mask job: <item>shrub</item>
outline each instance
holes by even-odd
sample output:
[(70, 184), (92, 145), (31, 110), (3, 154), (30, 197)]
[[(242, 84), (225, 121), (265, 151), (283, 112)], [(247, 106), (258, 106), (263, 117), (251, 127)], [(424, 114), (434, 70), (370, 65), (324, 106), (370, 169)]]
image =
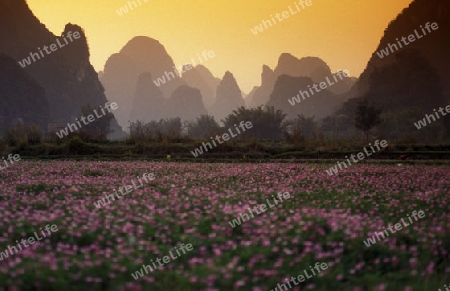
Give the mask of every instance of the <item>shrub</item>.
[(41, 144), (43, 135), (43, 131), (37, 126), (35, 125), (31, 125), (28, 129), (27, 131), (28, 145), (36, 145)]
[(100, 147), (97, 145), (93, 145), (88, 143), (84, 143), (78, 136), (74, 136), (76, 137), (72, 137), (67, 143), (66, 146), (68, 150), (69, 154), (82, 155), (88, 155), (98, 153), (100, 152)]
[(11, 127), (6, 130), (5, 135), (5, 140), (9, 146), (18, 146), (22, 144), (26, 144), (28, 142), (27, 127), (21, 123), (17, 123), (14, 127)]
[(24, 147), (28, 145), (36, 145), (41, 144), (43, 136), (43, 131), (39, 127), (35, 125), (27, 126), (21, 123), (17, 123), (14, 127), (11, 127), (6, 130), (4, 139), (6, 143), (10, 146), (15, 146)]

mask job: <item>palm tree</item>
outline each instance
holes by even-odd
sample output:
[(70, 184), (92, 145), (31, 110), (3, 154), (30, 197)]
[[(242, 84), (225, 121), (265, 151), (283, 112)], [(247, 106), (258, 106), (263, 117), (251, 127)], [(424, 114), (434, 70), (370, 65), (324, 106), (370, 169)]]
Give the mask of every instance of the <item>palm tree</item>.
[(304, 138), (313, 138), (315, 133), (317, 129), (317, 123), (314, 116), (310, 117), (307, 118), (302, 115), (297, 115), (297, 117), (289, 122), (289, 126), (288, 133), (292, 138), (296, 140), (300, 140)]

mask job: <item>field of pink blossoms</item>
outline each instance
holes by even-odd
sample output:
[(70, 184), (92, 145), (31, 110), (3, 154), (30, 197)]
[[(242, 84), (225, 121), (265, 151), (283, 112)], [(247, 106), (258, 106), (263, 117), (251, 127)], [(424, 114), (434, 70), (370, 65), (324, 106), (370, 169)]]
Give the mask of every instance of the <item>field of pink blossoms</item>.
[[(157, 162), (129, 162), (21, 161), (0, 172), (0, 253), (18, 241), (32, 237), (34, 232), (48, 224), (58, 225), (58, 231), (34, 244), (2, 259), (0, 263), (0, 290), (68, 290), (152, 290), (161, 291), (184, 290), (236, 290), (269, 291), (292, 276), (297, 277), (317, 262), (329, 265), (327, 270), (289, 289), (294, 291), (305, 290), (391, 290), (400, 291), (444, 289), (450, 282), (450, 171), (449, 167), (355, 165), (330, 178), (324, 171), (331, 165), (295, 164), (204, 164)], [(424, 210), (425, 217), (369, 247), (362, 242), (374, 233), (415, 211)], [(290, 193), (291, 198), (234, 228), (227, 223), (251, 207), (262, 204), (280, 191)], [(98, 200), (144, 173), (154, 173), (156, 179), (99, 209), (93, 205)], [(130, 275), (152, 260), (163, 257), (181, 243), (192, 244), (193, 250), (136, 280)]]

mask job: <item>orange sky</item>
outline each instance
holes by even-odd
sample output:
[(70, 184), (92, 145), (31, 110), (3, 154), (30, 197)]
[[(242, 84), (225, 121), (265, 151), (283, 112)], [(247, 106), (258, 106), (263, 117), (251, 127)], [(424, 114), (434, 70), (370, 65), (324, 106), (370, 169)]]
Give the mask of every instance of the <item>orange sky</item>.
[(116, 10), (127, 4), (127, 0), (26, 0), (37, 17), (55, 34), (60, 35), (66, 23), (70, 22), (82, 26), (86, 33), (91, 53), (91, 62), (97, 71), (102, 70), (108, 57), (122, 48), (132, 36), (143, 35), (157, 39), (162, 43), (177, 65), (181, 65), (205, 50), (213, 50), (216, 56), (204, 64), (218, 77), (223, 77), (224, 72), (228, 70), (234, 74), (242, 90), (247, 93), (256, 85), (260, 85), (260, 75), (263, 64), (268, 64), (273, 70), (281, 53), (288, 52), (299, 58), (306, 56), (317, 56), (326, 61), (333, 71), (340, 69), (348, 69), (352, 76), (359, 76), (378, 44), (388, 23), (413, 0), (312, 0), (312, 5), (280, 22), (255, 36), (250, 30), (264, 19), (269, 20), (269, 16), (286, 11), (290, 5), (295, 11), (295, 4), (298, 0), (274, 0), (270, 1), (252, 0), (190, 0), (140, 0), (141, 5), (120, 17)]

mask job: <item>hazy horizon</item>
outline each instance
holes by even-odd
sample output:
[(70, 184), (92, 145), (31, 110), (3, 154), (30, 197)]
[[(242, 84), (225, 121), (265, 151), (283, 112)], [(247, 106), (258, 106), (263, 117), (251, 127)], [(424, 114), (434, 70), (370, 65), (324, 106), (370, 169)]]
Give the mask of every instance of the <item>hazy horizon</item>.
[[(133, 37), (142, 35), (157, 39), (165, 48), (177, 66), (187, 63), (193, 57), (205, 50), (214, 50), (216, 57), (204, 64), (217, 77), (222, 78), (226, 71), (232, 72), (242, 90), (247, 93), (255, 86), (259, 86), (262, 65), (267, 65), (274, 69), (281, 53), (289, 53), (299, 58), (313, 56), (323, 59), (333, 71), (346, 68), (352, 76), (359, 77), (377, 47), (387, 25), (405, 8), (413, 1), (401, 0), (394, 3), (387, 1), (368, 1), (363, 4), (354, 4), (349, 0), (337, 2), (329, 1), (312, 1), (312, 5), (264, 30), (255, 36), (250, 30), (260, 24), (262, 20), (270, 20), (270, 15), (289, 10), (290, 5), (295, 12), (296, 2), (291, 0), (274, 3), (262, 3), (255, 1), (244, 3), (233, 1), (210, 3), (198, 0), (187, 3), (165, 2), (157, 0), (141, 1), (141, 5), (120, 16), (116, 11), (128, 3), (123, 0), (99, 1), (96, 5), (84, 0), (73, 3), (50, 0), (44, 5), (36, 0), (27, 0), (29, 7), (36, 16), (54, 35), (60, 35), (68, 22), (79, 25), (85, 30), (90, 50), (90, 60), (96, 71), (102, 71), (106, 60), (113, 54), (118, 52)], [(90, 9), (91, 13), (86, 13), (86, 9)]]

